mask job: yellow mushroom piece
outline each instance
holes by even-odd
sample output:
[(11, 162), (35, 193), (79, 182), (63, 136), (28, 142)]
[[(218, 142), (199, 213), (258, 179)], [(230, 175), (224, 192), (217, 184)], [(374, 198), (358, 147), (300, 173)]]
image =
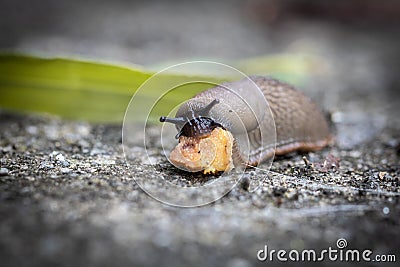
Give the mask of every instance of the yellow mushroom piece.
[(212, 131), (210, 135), (203, 137), (192, 137), (180, 136), (179, 143), (171, 153), (170, 158), (171, 162), (176, 166), (188, 171), (195, 172), (203, 171), (204, 174), (214, 174), (221, 172), (229, 171), (233, 169), (232, 149), (233, 145), (233, 137), (230, 132), (219, 127), (217, 127)]

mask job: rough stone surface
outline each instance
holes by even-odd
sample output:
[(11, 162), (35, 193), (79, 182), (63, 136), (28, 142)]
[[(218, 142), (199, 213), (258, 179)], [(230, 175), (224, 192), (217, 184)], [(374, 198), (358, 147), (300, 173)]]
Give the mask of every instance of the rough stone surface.
[[(267, 244), (270, 248), (297, 249), (322, 249), (330, 246), (334, 247), (338, 238), (345, 238), (351, 248), (368, 248), (377, 253), (398, 253), (399, 209), (400, 184), (399, 151), (393, 140), (398, 140), (398, 131), (392, 131), (359, 147), (344, 151), (336, 146), (320, 152), (305, 154), (309, 165), (304, 164), (303, 155), (295, 154), (277, 159), (272, 166), (272, 172), (248, 171), (249, 176), (265, 177), (262, 187), (251, 193), (239, 186), (233, 189), (227, 196), (208, 206), (190, 209), (171, 207), (156, 201), (144, 193), (136, 184), (134, 178), (138, 175), (155, 179), (159, 170), (147, 165), (133, 165), (142, 171), (130, 173), (124, 161), (120, 135), (120, 127), (65, 121), (49, 117), (23, 116), (1, 113), (1, 128), (8, 130), (1, 133), (0, 151), (2, 169), (8, 168), (8, 173), (0, 177), (0, 218), (0, 248), (1, 258), (10, 260), (3, 266), (84, 265), (108, 266), (113, 264), (154, 266), (161, 260), (168, 266), (200, 266), (207, 262), (213, 265), (230, 266), (236, 264), (248, 266), (256, 262), (256, 252)], [(173, 173), (174, 169), (163, 163), (167, 172)], [(33, 134), (28, 131), (31, 126), (37, 129)], [(154, 182), (154, 187), (161, 186)]]

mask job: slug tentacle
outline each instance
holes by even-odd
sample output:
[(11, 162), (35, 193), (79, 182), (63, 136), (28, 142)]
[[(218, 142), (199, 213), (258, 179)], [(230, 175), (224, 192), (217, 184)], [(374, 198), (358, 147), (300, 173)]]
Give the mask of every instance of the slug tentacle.
[(210, 111), (215, 105), (219, 103), (219, 99), (214, 99), (213, 101), (203, 108), (201, 109), (197, 112), (199, 116), (208, 116), (208, 115)]
[(170, 118), (163, 116), (161, 117), (160, 118), (160, 122), (167, 122), (172, 123), (177, 125), (185, 123), (187, 121), (184, 118), (180, 117), (174, 118)]

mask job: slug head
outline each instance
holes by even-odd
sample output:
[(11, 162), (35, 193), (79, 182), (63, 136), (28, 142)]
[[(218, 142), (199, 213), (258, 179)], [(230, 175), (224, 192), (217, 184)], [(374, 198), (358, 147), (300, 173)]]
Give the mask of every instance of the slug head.
[(220, 127), (224, 129), (224, 127), (210, 118), (204, 117), (200, 117), (193, 119), (186, 123), (181, 130), (177, 135), (176, 138), (179, 138), (180, 136), (193, 137), (202, 137), (209, 136), (214, 129), (218, 127)]
[(181, 136), (191, 137), (195, 137), (199, 138), (209, 136), (214, 129), (218, 127), (225, 129), (223, 126), (207, 116), (212, 107), (219, 103), (219, 99), (214, 99), (211, 103), (201, 109), (197, 111), (192, 111), (190, 116), (175, 117), (177, 118), (160, 117), (160, 122), (167, 122), (175, 124), (180, 130), (178, 134), (174, 137), (177, 139)]

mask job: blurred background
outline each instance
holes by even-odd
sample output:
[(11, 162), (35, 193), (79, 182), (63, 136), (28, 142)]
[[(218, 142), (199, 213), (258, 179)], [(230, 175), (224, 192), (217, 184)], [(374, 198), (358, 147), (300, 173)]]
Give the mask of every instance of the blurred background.
[[(128, 61), (140, 64), (152, 64), (167, 61), (177, 61), (191, 59), (214, 59), (227, 60), (254, 57), (267, 54), (287, 52), (328, 53), (337, 53), (344, 61), (350, 56), (361, 67), (367, 64), (374, 65), (384, 62), (393, 65), (399, 44), (398, 25), (400, 14), (400, 3), (395, 0), (355, 0), (330, 2), (310, 0), (290, 0), (202, 1), (198, 2), (180, 1), (112, 1), (91, 0), (87, 1), (23, 0), (1, 0), (1, 26), (0, 47), (4, 49), (12, 49), (44, 52), (59, 55), (78, 55), (99, 59)], [(362, 58), (362, 53), (368, 53), (368, 57)]]
[[(257, 59), (264, 56), (286, 55), (285, 68), (301, 74), (300, 88), (312, 97), (340, 123), (359, 125), (358, 132), (364, 131), (363, 137), (358, 136), (356, 140), (348, 140), (353, 134), (344, 131), (343, 146), (359, 143), (365, 138), (370, 138), (387, 124), (399, 124), (399, 81), (400, 57), (399, 48), (400, 2), (395, 0), (347, 0), (335, 1), (295, 0), (197, 1), (105, 1), (0, 0), (0, 51), (19, 51), (48, 56), (69, 56), (100, 61), (125, 62), (142, 65), (154, 71), (174, 63), (190, 60), (212, 60), (228, 63), (245, 61), (253, 67), (248, 69), (244, 63), (242, 70), (250, 74), (274, 75), (274, 63), (265, 68)], [(275, 68), (281, 68), (282, 61), (278, 60)], [(298, 56), (302, 60), (298, 65)], [(261, 66), (254, 67), (255, 62)]]

